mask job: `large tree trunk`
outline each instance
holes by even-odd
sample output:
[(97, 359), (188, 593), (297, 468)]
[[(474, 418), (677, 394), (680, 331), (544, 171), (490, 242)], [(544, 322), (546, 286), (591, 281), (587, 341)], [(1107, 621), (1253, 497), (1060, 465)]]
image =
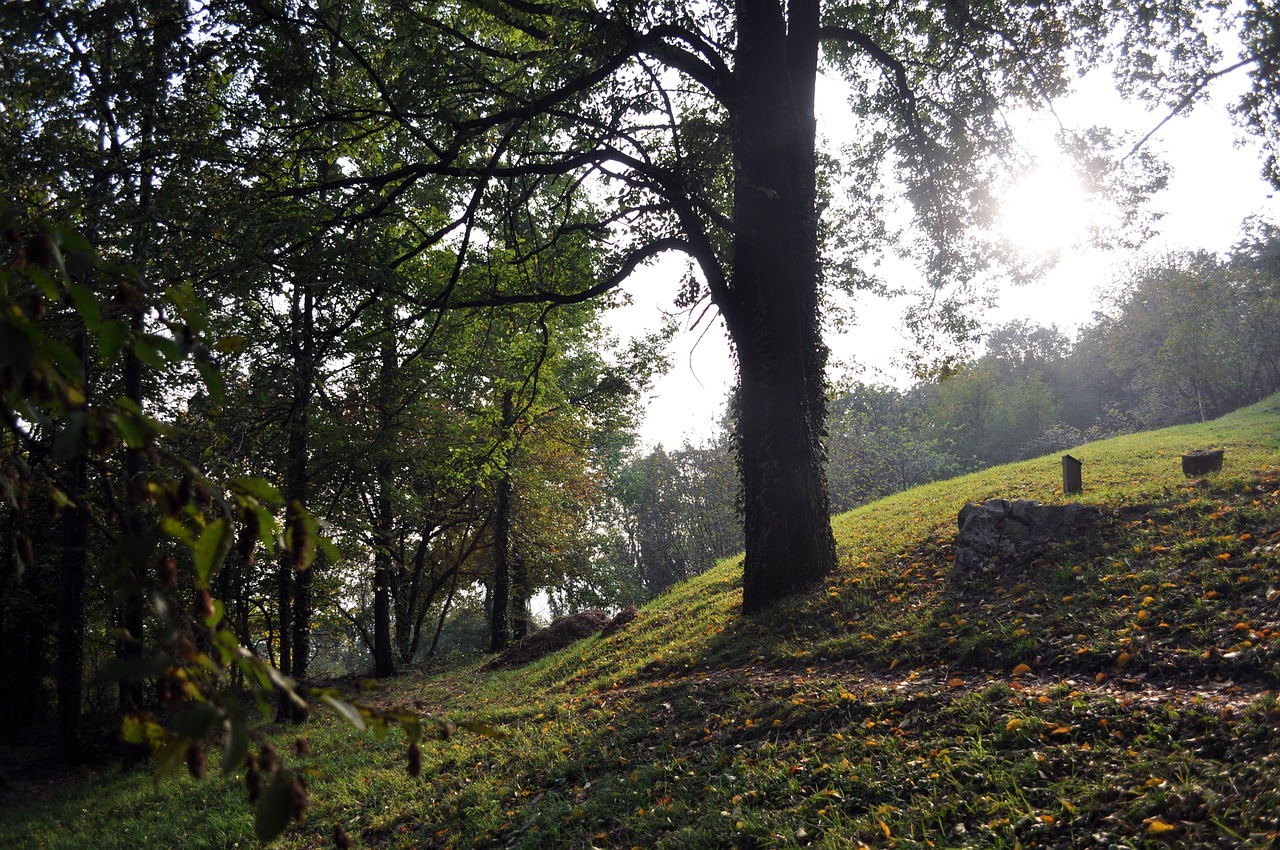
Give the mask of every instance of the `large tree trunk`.
[(739, 360), (739, 460), (743, 484), (745, 543), (743, 610), (753, 612), (784, 596), (813, 585), (835, 568), (836, 560), (823, 467), (822, 431), (825, 417), (824, 374), (826, 351), (821, 341), (818, 310), (818, 270), (814, 172), (815, 130), (813, 102), (817, 60), (818, 0), (793, 1), (788, 17), (774, 0), (739, 0), (736, 66), (741, 95), (733, 104), (735, 172), (734, 218), (736, 225), (729, 303), (721, 305)]

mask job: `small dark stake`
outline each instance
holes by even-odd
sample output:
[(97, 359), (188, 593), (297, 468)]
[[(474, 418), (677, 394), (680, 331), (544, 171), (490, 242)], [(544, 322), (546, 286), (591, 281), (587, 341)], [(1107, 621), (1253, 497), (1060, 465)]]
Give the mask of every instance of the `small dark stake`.
[(1182, 468), (1184, 475), (1191, 477), (1204, 475), (1208, 473), (1221, 470), (1223, 461), (1224, 450), (1199, 450), (1182, 455)]
[(1070, 455), (1064, 455), (1062, 459), (1063, 489), (1064, 494), (1082, 492), (1083, 488), (1082, 481), (1082, 462)]

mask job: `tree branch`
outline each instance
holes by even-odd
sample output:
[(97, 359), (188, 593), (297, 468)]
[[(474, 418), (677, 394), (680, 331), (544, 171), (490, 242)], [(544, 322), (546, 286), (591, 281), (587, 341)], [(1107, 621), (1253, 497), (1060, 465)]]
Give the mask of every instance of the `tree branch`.
[(588, 301), (620, 286), (642, 263), (666, 251), (677, 250), (694, 255), (693, 247), (685, 239), (678, 237), (665, 237), (653, 241), (630, 253), (615, 272), (607, 278), (586, 289), (572, 293), (560, 293), (545, 291), (507, 295), (495, 294), (488, 297), (444, 304), (441, 309), (468, 309), (526, 304), (572, 305)]
[(1207, 74), (1195, 83), (1185, 96), (1180, 100), (1160, 122), (1141, 138), (1121, 160), (1122, 163), (1133, 156), (1170, 121), (1193, 103), (1196, 97), (1216, 79), (1240, 69), (1256, 63), (1256, 57), (1249, 57), (1219, 70)]

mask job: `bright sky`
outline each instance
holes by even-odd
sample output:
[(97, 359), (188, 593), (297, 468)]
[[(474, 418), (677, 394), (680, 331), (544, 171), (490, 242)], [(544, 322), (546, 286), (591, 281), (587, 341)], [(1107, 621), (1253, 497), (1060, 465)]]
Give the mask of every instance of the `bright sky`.
[[(1189, 115), (1172, 119), (1147, 143), (1174, 168), (1169, 187), (1149, 203), (1166, 214), (1147, 250), (1192, 249), (1225, 250), (1237, 241), (1242, 220), (1253, 213), (1280, 217), (1280, 201), (1260, 175), (1260, 149), (1231, 124), (1227, 110), (1248, 83), (1240, 72), (1217, 80), (1210, 101)], [(678, 446), (687, 438), (696, 443), (711, 435), (734, 376), (729, 346), (720, 320), (707, 318), (702, 326), (682, 332), (673, 345), (673, 369), (656, 383), (649, 400), (641, 437), (646, 445)], [(1099, 291), (1107, 288), (1123, 258), (1078, 245), (1065, 250), (1057, 266), (1036, 284), (1005, 288), (988, 322), (993, 325), (1022, 317), (1071, 332), (1089, 321), (1097, 307)], [(1008, 196), (1008, 236), (1025, 241), (1028, 247), (1059, 248), (1058, 244), (1041, 245), (1045, 233), (1068, 233), (1087, 224), (1086, 203), (1051, 168)], [(879, 302), (859, 304), (859, 324), (828, 340), (833, 362), (856, 363), (870, 370), (862, 376), (870, 381), (879, 369), (886, 380), (905, 381), (893, 365), (910, 343), (900, 324), (905, 303)], [(1066, 126), (1100, 123), (1144, 133), (1159, 124), (1165, 113), (1151, 113), (1120, 100), (1105, 74), (1083, 80), (1080, 93), (1056, 106)], [(634, 278), (626, 287), (634, 305), (614, 312), (614, 331), (624, 338), (656, 325), (663, 311), (671, 312), (684, 261), (675, 259)], [(827, 80), (820, 92), (819, 130), (829, 138), (839, 138), (843, 105), (836, 83)], [(1033, 144), (1036, 131), (1033, 127), (1025, 144)]]

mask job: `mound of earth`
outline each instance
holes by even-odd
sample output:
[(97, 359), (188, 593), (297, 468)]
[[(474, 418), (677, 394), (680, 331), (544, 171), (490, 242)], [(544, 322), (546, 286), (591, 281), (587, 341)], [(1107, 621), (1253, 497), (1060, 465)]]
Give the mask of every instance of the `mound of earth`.
[(597, 633), (603, 632), (607, 635), (615, 632), (636, 616), (636, 609), (630, 606), (615, 616), (599, 610), (588, 610), (558, 619), (546, 628), (539, 630), (510, 646), (481, 669), (490, 670), (517, 667), (534, 661), (559, 650), (579, 640)]

